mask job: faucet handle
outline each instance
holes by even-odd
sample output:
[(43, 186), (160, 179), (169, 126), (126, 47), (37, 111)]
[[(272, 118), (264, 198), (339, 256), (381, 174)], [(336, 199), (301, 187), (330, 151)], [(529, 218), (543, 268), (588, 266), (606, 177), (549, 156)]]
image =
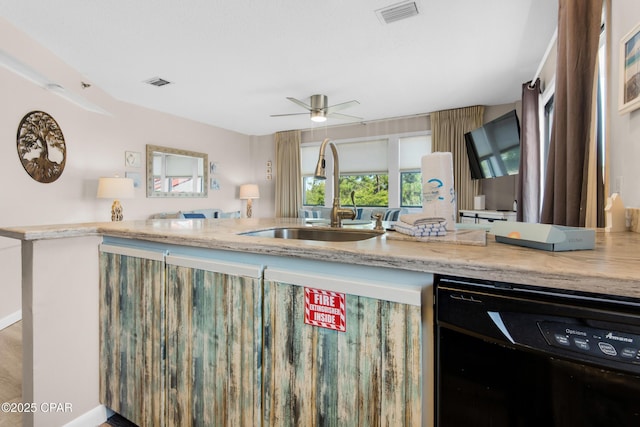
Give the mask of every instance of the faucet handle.
[(380, 213), (376, 214), (374, 216), (375, 220), (376, 218), (376, 223), (374, 229), (375, 230), (383, 230), (382, 221), (383, 215)]
[(358, 218), (357, 217), (357, 206), (355, 200), (355, 191), (352, 190), (350, 195), (353, 206), (354, 219)]

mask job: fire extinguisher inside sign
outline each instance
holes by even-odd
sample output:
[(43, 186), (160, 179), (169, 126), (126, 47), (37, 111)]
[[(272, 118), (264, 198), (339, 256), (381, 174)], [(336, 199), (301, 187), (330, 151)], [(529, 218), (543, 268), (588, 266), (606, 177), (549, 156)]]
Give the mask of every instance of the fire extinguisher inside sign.
[(345, 294), (310, 288), (305, 288), (305, 323), (311, 325), (344, 332), (346, 331), (346, 319)]

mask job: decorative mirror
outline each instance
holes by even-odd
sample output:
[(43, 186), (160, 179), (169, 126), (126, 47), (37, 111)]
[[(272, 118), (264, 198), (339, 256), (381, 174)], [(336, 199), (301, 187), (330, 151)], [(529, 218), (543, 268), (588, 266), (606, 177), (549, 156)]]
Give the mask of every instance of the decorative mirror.
[(208, 154), (152, 145), (146, 145), (147, 197), (207, 197), (208, 184)]
[(24, 116), (18, 127), (17, 136), (17, 149), (20, 160), (26, 172), (35, 180), (42, 183), (51, 183), (58, 179), (63, 172), (66, 162), (66, 145), (62, 131), (56, 121), (47, 113), (40, 111), (32, 111)]

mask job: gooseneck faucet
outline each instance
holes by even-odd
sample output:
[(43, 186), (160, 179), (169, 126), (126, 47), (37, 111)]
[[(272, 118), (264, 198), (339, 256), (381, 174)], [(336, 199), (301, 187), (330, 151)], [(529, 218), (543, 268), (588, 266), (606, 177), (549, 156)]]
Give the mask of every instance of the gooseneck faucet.
[(333, 204), (331, 214), (331, 227), (342, 227), (341, 223), (342, 219), (355, 219), (357, 214), (357, 209), (355, 205), (354, 192), (351, 193), (351, 197), (354, 204), (354, 209), (341, 208), (340, 204), (339, 183), (339, 159), (337, 146), (326, 137), (320, 146), (319, 157), (314, 175), (316, 179), (326, 179), (326, 170), (325, 151), (328, 144), (331, 148), (334, 162), (333, 177), (334, 191)]

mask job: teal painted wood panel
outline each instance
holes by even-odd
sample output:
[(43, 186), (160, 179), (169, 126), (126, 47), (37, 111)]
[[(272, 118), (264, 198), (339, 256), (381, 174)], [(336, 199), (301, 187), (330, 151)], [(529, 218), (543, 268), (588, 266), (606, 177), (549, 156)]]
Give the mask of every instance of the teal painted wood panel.
[(163, 359), (165, 328), (164, 313), (165, 301), (164, 262), (102, 252), (100, 258), (100, 402), (140, 426), (164, 426), (165, 404), (164, 394), (165, 364)]
[(264, 308), (263, 425), (298, 426), (420, 426), (422, 417), (421, 404), (421, 311), (419, 307), (351, 295), (346, 295), (347, 329), (344, 333), (304, 324), (304, 287), (283, 283), (264, 281)]
[(259, 426), (261, 417), (262, 305), (262, 288), (260, 279), (216, 273), (192, 268), (169, 265), (167, 269), (168, 292), (167, 321), (168, 407), (167, 426)]

